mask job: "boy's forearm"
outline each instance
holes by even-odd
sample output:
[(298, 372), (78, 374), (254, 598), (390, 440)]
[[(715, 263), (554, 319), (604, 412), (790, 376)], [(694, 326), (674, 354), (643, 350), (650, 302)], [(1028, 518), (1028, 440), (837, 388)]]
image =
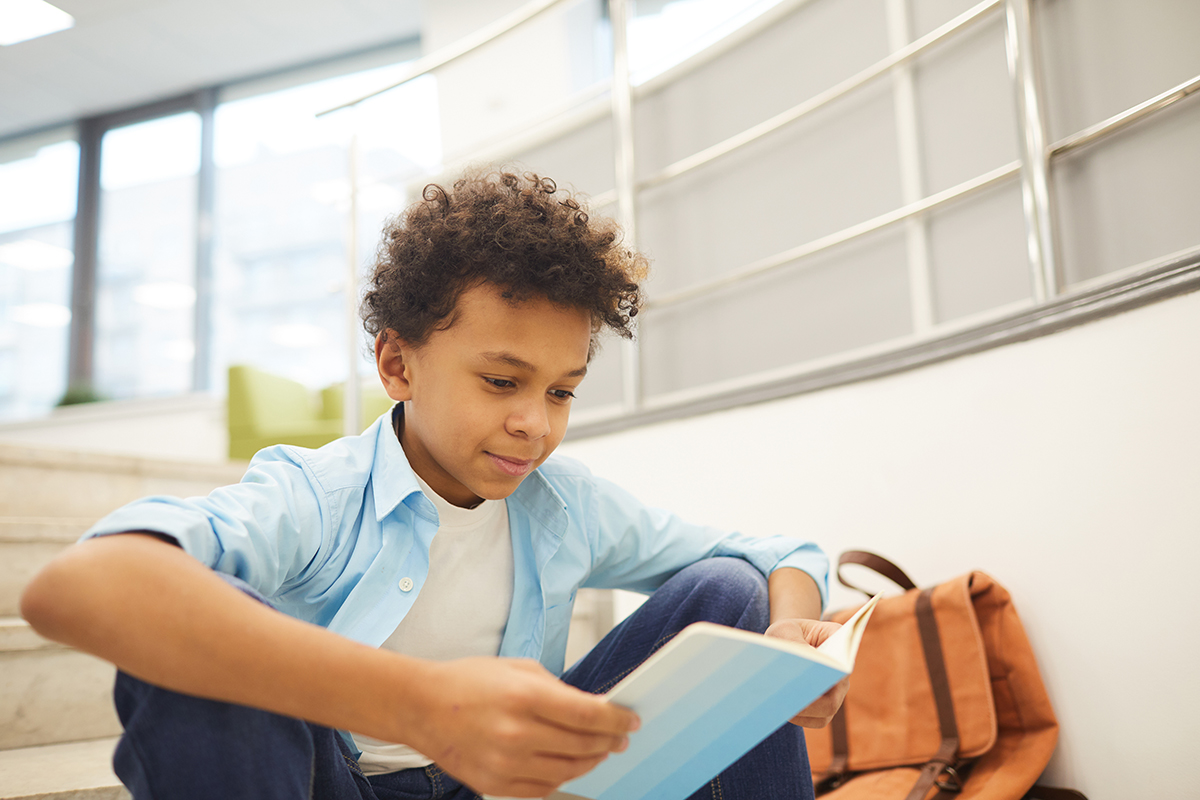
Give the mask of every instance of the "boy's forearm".
[(814, 579), (804, 571), (792, 568), (780, 568), (771, 573), (768, 580), (771, 623), (787, 619), (820, 619), (822, 607), (820, 591)]
[(177, 547), (147, 535), (129, 534), (88, 540), (62, 554), (32, 581), (22, 599), (22, 613), (39, 633), (110, 661), (129, 674), (169, 689), (208, 698), (238, 703), (392, 740), (406, 726), (403, 717), (413, 698), (399, 696), (418, 683), (402, 673), (422, 670), (423, 662), (370, 648), (272, 610), (235, 589)]
[(109, 660), (132, 675), (176, 691), (254, 707), (415, 747), (476, 790), (503, 796), (543, 797), (563, 782), (591, 770), (610, 751), (622, 749), (635, 718), (631, 712), (558, 681), (536, 662), (522, 659), (472, 658), (436, 663), (371, 648), (279, 613), (243, 594), (176, 547), (152, 536), (129, 534), (89, 540), (62, 554), (35, 578), (22, 597), (22, 613), (39, 633)]

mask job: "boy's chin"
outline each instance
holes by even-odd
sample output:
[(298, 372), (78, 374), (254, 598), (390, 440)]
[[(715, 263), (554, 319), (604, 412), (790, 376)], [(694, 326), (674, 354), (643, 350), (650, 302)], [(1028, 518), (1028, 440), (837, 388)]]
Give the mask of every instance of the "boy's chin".
[(519, 479), (515, 479), (511, 484), (502, 486), (494, 486), (482, 487), (475, 493), (483, 500), (505, 500), (513, 494), (525, 478), (524, 477)]

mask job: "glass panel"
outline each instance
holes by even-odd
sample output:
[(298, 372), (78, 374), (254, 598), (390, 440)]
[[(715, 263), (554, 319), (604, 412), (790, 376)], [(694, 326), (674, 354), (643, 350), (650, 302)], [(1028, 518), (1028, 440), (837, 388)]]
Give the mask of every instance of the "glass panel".
[[(634, 113), (638, 173), (644, 178), (677, 161), (797, 105), (885, 57), (888, 53), (886, 23), (881, 0), (815, 0), (721, 55), (640, 98)], [(827, 45), (836, 40), (838, 47)]]
[[(478, 151), (524, 133), (536, 122), (577, 104), (578, 97), (611, 73), (611, 49), (607, 26), (600, 24), (601, 4), (590, 0), (575, 0), (545, 12), (519, 28), (437, 70), (442, 145), (448, 162), (477, 158)], [(431, 53), (497, 20), (505, 3), (428, 3), (423, 6), (422, 46)]]
[(97, 274), (95, 352), (95, 381), (98, 392), (110, 398), (157, 396), (186, 392), (191, 389), (194, 333), (197, 177), (200, 154), (200, 116), (189, 112), (111, 130), (102, 139), (99, 251)]
[(1012, 84), (1008, 74), (1005, 47), (1003, 17), (997, 16), (936, 47), (917, 61), (914, 71), (917, 116), (926, 193), (933, 194), (1018, 159), (1017, 125)]
[[(622, 404), (624, 397), (624, 340), (614, 335), (602, 333), (600, 341), (600, 348), (589, 365), (588, 375), (577, 393), (577, 399), (572, 403), (574, 412)], [(588, 209), (591, 214), (614, 217), (616, 213), (615, 203)]]
[[(217, 169), (214, 240), (215, 299), (212, 386), (223, 392), (230, 364), (250, 364), (317, 388), (346, 380), (348, 323), (345, 302), (350, 174), (350, 142), (358, 136), (357, 258), (362, 276), (369, 271), (384, 219), (402, 210), (421, 185), (409, 186), (415, 176), (436, 169), (440, 159), (436, 82), (428, 75), (349, 110), (317, 119), (315, 113), (389, 83), (409, 66), (398, 64), (219, 105), (215, 120), (215, 154)], [(358, 366), (359, 374), (375, 373), (364, 341)], [(355, 320), (355, 336), (362, 329)]]
[(904, 234), (896, 226), (785, 267), (775, 274), (740, 284), (720, 294), (645, 314), (641, 322), (646, 392), (652, 396), (791, 365), (909, 334), (911, 330)]
[(1051, 178), (1059, 224), (1060, 251), (1066, 284), (1071, 284), (1200, 245), (1200, 230), (1196, 218), (1196, 187), (1200, 185), (1200, 97), (1191, 97), (1147, 120), (1053, 162)]
[(1200, 47), (1196, 47), (1196, 34), (1200, 29), (1200, 4), (1189, 0), (1143, 0), (1133, 3), (1122, 0), (1057, 0), (1037, 3), (1035, 9), (1046, 102), (1045, 107), (1050, 141), (1056, 141), (1123, 111), (1200, 74)]
[(606, 334), (601, 337), (601, 347), (589, 365), (588, 374), (576, 393), (576, 398), (572, 403), (573, 411), (581, 411), (619, 404), (623, 401), (623, 360), (624, 340), (614, 335)]
[(890, 84), (883, 81), (850, 96), (789, 127), (641, 196), (639, 211), (640, 244), (654, 259), (650, 288), (654, 296), (693, 285), (886, 212), (901, 205), (893, 97)]
[(73, 253), (72, 240), (78, 178), (79, 151), (76, 142), (49, 139), (10, 142), (0, 154), (0, 262), (0, 419), (13, 420), (37, 416), (48, 412), (62, 396), (66, 386)]
[(929, 216), (929, 251), (934, 291), (934, 309), (936, 321), (948, 321), (1030, 298), (1031, 289), (1021, 191), (1016, 179), (1005, 185), (998, 186), (931, 212)]
[(635, 0), (628, 28), (629, 65), (634, 84), (638, 84), (680, 62), (711, 44), (720, 40), (779, 3), (779, 0)]
[[(977, 4), (978, 0), (911, 0), (908, 4), (912, 36), (914, 40), (925, 35), (970, 9)], [(1002, 10), (994, 13), (998, 16), (1004, 14)]]
[(513, 161), (537, 173), (551, 177), (563, 187), (594, 196), (612, 189), (615, 184), (613, 129), (611, 117), (606, 115), (601, 118), (516, 154)]

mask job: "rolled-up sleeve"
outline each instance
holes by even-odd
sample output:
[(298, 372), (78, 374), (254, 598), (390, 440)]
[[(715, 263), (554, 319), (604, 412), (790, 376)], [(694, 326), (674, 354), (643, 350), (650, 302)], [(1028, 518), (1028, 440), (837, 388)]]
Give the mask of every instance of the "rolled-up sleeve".
[(275, 595), (292, 583), (303, 580), (306, 570), (316, 561), (334, 526), (325, 494), (303, 461), (290, 459), (278, 447), (274, 455), (282, 460), (254, 460), (240, 483), (216, 489), (206, 497), (180, 498), (156, 495), (126, 505), (101, 519), (83, 535), (83, 539), (132, 531), (151, 531), (173, 538), (185, 552), (211, 568), (240, 578), (267, 596)]
[(823, 551), (813, 543), (787, 536), (756, 537), (715, 527), (692, 524), (671, 513), (646, 506), (624, 489), (604, 479), (591, 477), (595, 485), (595, 493), (588, 521), (588, 534), (593, 546), (593, 569), (586, 585), (609, 588), (624, 588), (645, 592), (653, 591), (679, 570), (701, 559), (724, 556), (742, 558), (765, 575), (784, 567), (799, 569), (811, 576), (819, 588), (823, 609), (828, 599), (829, 561)]

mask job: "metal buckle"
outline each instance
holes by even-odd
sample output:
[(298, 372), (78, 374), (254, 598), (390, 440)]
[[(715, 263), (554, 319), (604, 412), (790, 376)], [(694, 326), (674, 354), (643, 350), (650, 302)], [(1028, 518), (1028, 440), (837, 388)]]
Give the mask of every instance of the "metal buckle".
[(961, 777), (958, 772), (953, 766), (945, 765), (935, 780), (935, 784), (939, 790), (952, 793), (956, 793), (961, 792), (963, 787)]

